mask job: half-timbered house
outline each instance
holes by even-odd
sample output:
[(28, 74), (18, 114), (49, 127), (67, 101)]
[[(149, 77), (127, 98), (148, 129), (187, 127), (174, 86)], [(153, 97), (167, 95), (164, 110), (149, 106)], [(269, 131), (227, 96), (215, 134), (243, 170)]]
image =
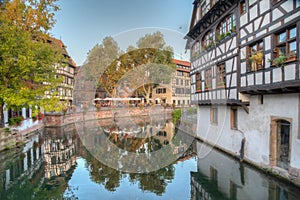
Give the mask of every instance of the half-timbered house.
[(188, 48), (191, 54), (191, 103), (198, 105), (198, 137), (230, 153), (259, 166), (281, 171), (285, 176), (300, 177), (300, 147), (300, 79), (299, 60), (300, 44), (300, 1), (296, 0), (195, 0), (190, 29), (186, 36)]

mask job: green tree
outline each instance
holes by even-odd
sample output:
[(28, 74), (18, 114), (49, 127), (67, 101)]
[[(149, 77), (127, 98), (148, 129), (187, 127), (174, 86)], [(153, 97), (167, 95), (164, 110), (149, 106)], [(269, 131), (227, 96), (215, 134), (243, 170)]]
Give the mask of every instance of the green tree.
[(90, 80), (93, 81), (97, 86), (99, 78), (103, 73), (108, 66), (118, 57), (120, 52), (119, 49), (117, 42), (111, 37), (105, 37), (102, 42), (101, 44), (96, 44), (88, 53), (87, 59), (83, 67), (83, 73), (85, 77), (86, 80)]
[(42, 107), (46, 110), (57, 110), (61, 108), (58, 104), (59, 99), (55, 97), (57, 93), (53, 92), (45, 96), (45, 91), (54, 91), (57, 85), (61, 83), (61, 79), (56, 78), (56, 69), (60, 67), (63, 60), (61, 52), (57, 47), (46, 42), (46, 38), (49, 38), (48, 32), (54, 23), (54, 14), (51, 10), (58, 10), (54, 4), (56, 0), (41, 1), (31, 0), (26, 1), (16, 0), (11, 1), (4, 1), (1, 6), (0, 15), (0, 22), (1, 26), (0, 33), (0, 108), (1, 117), (0, 122), (0, 127), (3, 127), (3, 111), (4, 103), (8, 108), (19, 109), (22, 107), (37, 106)]
[(103, 87), (112, 98), (118, 95), (118, 89), (124, 85), (129, 85), (131, 89), (144, 96), (148, 101), (153, 87), (157, 86), (160, 82), (165, 84), (170, 82), (172, 73), (176, 68), (175, 64), (172, 63), (173, 51), (171, 47), (166, 45), (163, 36), (159, 31), (152, 34), (147, 34), (139, 39), (137, 43), (137, 48), (131, 45), (127, 48), (127, 52), (123, 54), (113, 61), (105, 70), (99, 81), (99, 85)]

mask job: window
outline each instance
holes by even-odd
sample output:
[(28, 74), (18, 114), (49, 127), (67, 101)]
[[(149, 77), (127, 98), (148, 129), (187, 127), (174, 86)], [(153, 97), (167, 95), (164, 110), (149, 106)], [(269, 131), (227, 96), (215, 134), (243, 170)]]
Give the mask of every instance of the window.
[(196, 73), (196, 91), (201, 91), (202, 89), (202, 81), (201, 78), (202, 80), (201, 75), (200, 73)]
[(231, 129), (237, 129), (238, 128), (237, 123), (237, 114), (238, 116), (237, 108), (231, 108)]
[(183, 76), (183, 72), (179, 71), (177, 71), (177, 76)]
[(156, 91), (157, 94), (162, 94), (166, 93), (166, 88), (157, 88)]
[(225, 38), (226, 37), (230, 35), (234, 32), (236, 31), (236, 18), (234, 14), (231, 15), (227, 17), (223, 20), (220, 23), (217, 27), (216, 32), (217, 36), (216, 41), (218, 42)]
[(199, 41), (196, 41), (193, 46), (192, 49), (192, 53), (191, 51), (192, 57), (193, 58), (195, 58), (199, 55), (200, 51), (200, 45)]
[(247, 1), (243, 0), (240, 2), (240, 13), (241, 15), (245, 13), (246, 11), (246, 2)]
[(264, 60), (263, 45), (263, 41), (260, 41), (254, 44), (249, 46), (248, 62), (247, 69), (248, 72), (252, 71), (256, 71), (264, 68)]
[(213, 46), (214, 44), (214, 35), (212, 31), (210, 31), (203, 36), (201, 45), (203, 50), (205, 50)]
[(286, 59), (291, 60), (296, 60), (297, 51), (296, 53), (297, 45), (296, 39), (297, 35), (297, 32), (296, 27), (292, 27), (285, 30), (276, 35), (275, 36), (275, 40), (276, 42), (274, 52), (274, 57), (277, 58), (280, 56), (286, 56)]
[(212, 88), (212, 71), (213, 70), (209, 69), (205, 71), (205, 90), (208, 90)]
[(181, 80), (181, 84), (182, 86), (184, 82), (182, 78)]
[(179, 81), (180, 80), (176, 79), (176, 85), (179, 85)]
[(210, 120), (211, 124), (217, 124), (218, 122), (218, 109), (215, 107), (211, 107), (210, 112)]
[(184, 88), (176, 88), (175, 90), (176, 94), (184, 94)]
[(217, 87), (225, 87), (226, 85), (226, 74), (225, 63), (223, 63), (217, 66)]

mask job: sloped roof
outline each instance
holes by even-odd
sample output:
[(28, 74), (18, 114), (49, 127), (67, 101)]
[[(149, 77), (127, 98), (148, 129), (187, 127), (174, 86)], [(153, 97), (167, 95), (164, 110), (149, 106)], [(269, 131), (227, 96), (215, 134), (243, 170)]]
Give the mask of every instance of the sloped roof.
[(175, 59), (173, 59), (172, 62), (176, 64), (181, 65), (188, 67), (190, 67), (190, 62), (186, 61), (179, 60)]
[(76, 67), (76, 64), (72, 58), (71, 58), (66, 49), (67, 48), (65, 44), (59, 39), (53, 37), (49, 37), (47, 40), (47, 42), (51, 44), (56, 46), (57, 47), (61, 49), (63, 55), (67, 57), (68, 61), (69, 64), (75, 67)]

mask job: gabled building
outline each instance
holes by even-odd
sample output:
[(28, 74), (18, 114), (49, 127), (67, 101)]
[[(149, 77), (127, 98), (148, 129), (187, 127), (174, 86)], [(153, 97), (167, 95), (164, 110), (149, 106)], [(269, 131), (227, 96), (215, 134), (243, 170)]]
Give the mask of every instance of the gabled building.
[(190, 104), (190, 75), (189, 77), (190, 69), (190, 62), (174, 59), (171, 61), (176, 64), (176, 72), (174, 72), (170, 84), (161, 85), (153, 90), (152, 95), (152, 99), (154, 99), (156, 103), (157, 104), (162, 103), (166, 103), (170, 105), (183, 106), (189, 106)]
[(198, 137), (226, 151), (260, 167), (267, 167), (276, 171), (280, 171), (283, 176), (296, 178), (300, 176), (300, 145), (300, 129), (299, 125), (300, 113), (300, 102), (299, 98), (300, 88), (299, 60), (300, 24), (300, 2), (295, 0), (195, 0), (190, 29), (186, 36), (187, 42), (187, 47), (191, 52), (191, 97), (192, 103), (198, 105)]
[[(55, 89), (58, 93), (58, 98), (59, 96), (60, 100), (66, 102), (66, 105), (72, 105), (73, 99), (73, 95), (75, 75), (76, 68), (77, 68), (75, 63), (69, 55), (66, 49), (66, 47), (62, 41), (55, 38), (49, 38), (47, 41), (48, 43), (60, 48), (62, 54), (66, 61), (62, 63), (58, 66), (53, 66), (57, 68), (56, 73), (57, 78), (61, 77), (63, 78), (63, 82)], [(32, 109), (30, 108), (23, 108), (19, 111), (14, 111), (10, 109), (6, 110), (4, 110), (4, 123), (8, 123), (8, 122), (11, 117), (18, 116), (23, 116), (24, 119), (31, 118), (32, 116)], [(45, 94), (46, 98), (50, 93), (51, 92), (55, 92), (53, 91), (47, 91)]]
[(58, 94), (61, 101), (66, 101), (68, 105), (71, 105), (73, 101), (73, 92), (74, 88), (75, 76), (76, 69), (77, 67), (75, 63), (68, 53), (65, 45), (61, 40), (54, 38), (49, 38), (48, 43), (52, 44), (58, 47), (59, 47), (60, 50), (66, 61), (59, 66), (57, 68), (57, 77), (63, 77), (63, 81), (57, 88)]

